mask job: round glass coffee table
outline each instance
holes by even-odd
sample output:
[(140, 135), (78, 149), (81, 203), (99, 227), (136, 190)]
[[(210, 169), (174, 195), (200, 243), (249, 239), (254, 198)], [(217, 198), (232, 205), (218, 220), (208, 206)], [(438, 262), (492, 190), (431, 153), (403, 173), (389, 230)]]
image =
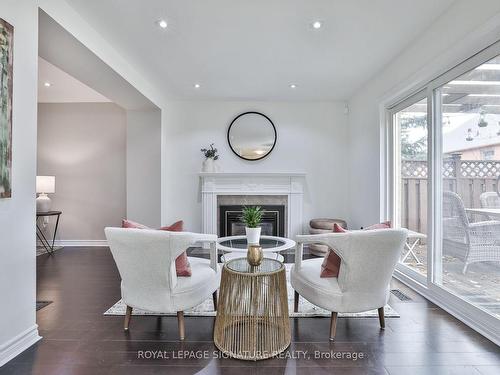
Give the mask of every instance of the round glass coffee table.
[[(278, 260), (282, 263), (284, 259), (283, 256), (279, 254), (279, 252), (290, 249), (296, 246), (295, 241), (287, 238), (271, 236), (261, 236), (260, 241), (260, 246), (262, 247), (264, 258), (269, 258)], [(246, 256), (248, 245), (246, 236), (240, 236), (222, 237), (218, 239), (218, 249), (225, 251), (223, 258), (226, 263), (229, 260)]]
[(231, 357), (246, 360), (259, 360), (273, 357), (284, 351), (290, 345), (291, 335), (288, 308), (287, 290), (285, 268), (282, 263), (274, 259), (264, 258), (259, 266), (250, 266), (245, 258), (238, 258), (226, 262), (223, 266), (214, 332), (214, 343), (221, 352)]

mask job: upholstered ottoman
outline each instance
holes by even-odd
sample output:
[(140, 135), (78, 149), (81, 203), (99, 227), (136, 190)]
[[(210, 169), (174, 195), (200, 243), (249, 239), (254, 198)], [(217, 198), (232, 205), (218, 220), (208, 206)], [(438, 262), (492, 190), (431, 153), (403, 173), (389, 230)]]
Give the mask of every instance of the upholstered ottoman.
[[(310, 220), (310, 234), (332, 233), (335, 222), (336, 223), (343, 228), (347, 229), (347, 224), (345, 220), (339, 219), (334, 219), (321, 218)], [(314, 255), (320, 256), (324, 256), (329, 250), (328, 246), (319, 243), (317, 244), (310, 244), (309, 247), (310, 252)]]

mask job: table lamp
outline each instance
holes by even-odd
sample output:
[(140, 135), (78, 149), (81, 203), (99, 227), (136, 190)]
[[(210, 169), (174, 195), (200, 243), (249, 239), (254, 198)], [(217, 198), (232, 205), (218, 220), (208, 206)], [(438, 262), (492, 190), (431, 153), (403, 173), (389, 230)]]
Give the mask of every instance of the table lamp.
[(37, 212), (46, 212), (50, 211), (51, 207), (51, 199), (46, 194), (55, 193), (55, 176), (36, 176), (36, 192), (39, 194), (36, 200), (36, 206)]

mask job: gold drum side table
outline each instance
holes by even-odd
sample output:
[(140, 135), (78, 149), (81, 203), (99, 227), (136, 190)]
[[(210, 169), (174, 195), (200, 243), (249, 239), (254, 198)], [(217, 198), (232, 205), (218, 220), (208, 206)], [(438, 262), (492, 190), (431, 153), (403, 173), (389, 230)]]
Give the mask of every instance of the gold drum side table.
[(218, 305), (214, 331), (214, 343), (221, 352), (232, 357), (245, 360), (259, 360), (272, 357), (284, 351), (290, 344), (291, 338), (287, 296), (285, 267), (282, 263), (274, 259), (264, 258), (259, 266), (250, 266), (245, 258), (238, 258), (225, 263), (222, 274)]

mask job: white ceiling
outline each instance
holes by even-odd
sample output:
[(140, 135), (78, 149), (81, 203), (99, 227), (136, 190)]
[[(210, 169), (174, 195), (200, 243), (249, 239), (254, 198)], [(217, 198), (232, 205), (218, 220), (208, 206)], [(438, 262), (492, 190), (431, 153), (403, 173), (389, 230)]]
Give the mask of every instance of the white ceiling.
[[(43, 103), (57, 103), (100, 102), (110, 102), (110, 100), (50, 63), (40, 57), (38, 60), (38, 102)], [(50, 83), (50, 87), (45, 86), (46, 83)]]
[[(168, 95), (181, 99), (330, 100), (348, 99), (357, 89), (407, 46), (450, 6), (453, 0), (258, 0), (103, 0), (99, 1), (66, 0), (78, 12), (141, 72), (153, 83), (161, 86)], [(169, 26), (162, 30), (154, 23), (161, 18), (166, 19)], [(310, 24), (316, 20), (322, 20), (323, 28), (314, 31)], [(194, 89), (194, 83), (199, 83), (202, 88)], [(290, 89), (290, 83), (295, 83), (298, 88)]]

